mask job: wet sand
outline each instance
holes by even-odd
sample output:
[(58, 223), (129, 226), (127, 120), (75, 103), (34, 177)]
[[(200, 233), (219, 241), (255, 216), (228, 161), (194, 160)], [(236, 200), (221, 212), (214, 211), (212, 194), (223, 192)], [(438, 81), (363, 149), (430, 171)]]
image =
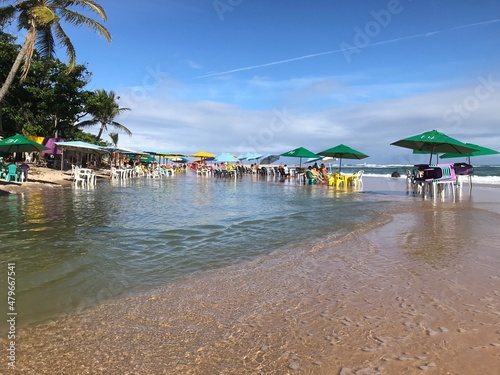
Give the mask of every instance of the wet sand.
[[(36, 326), (25, 327), (18, 332), (16, 370), (24, 374), (368, 374), (496, 374), (500, 364), (500, 249), (498, 191), (477, 188), (472, 198), (457, 202), (424, 200), (401, 195), (400, 185), (382, 184), (365, 179), (365, 191), (381, 192), (380, 199), (385, 202), (386, 214), (380, 215), (379, 221), (341, 238), (331, 237), (299, 244), (293, 249), (284, 249), (251, 262), (200, 275), (144, 295), (128, 297)], [(5, 368), (3, 355), (1, 366)]]

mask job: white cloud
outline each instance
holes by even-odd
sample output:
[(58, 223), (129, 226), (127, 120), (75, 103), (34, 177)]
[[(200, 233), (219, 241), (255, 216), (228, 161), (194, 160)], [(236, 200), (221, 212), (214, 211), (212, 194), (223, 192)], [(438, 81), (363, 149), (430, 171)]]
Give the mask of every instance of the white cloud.
[[(263, 153), (280, 153), (302, 145), (315, 152), (343, 143), (370, 155), (369, 163), (408, 163), (419, 162), (410, 150), (389, 145), (394, 141), (429, 130), (436, 129), (465, 142), (477, 143), (498, 150), (500, 143), (498, 128), (498, 104), (500, 97), (500, 90), (482, 90), (481, 98), (476, 97), (478, 82), (460, 87), (423, 92), (426, 85), (397, 85), (404, 96), (382, 100), (348, 103), (347, 94), (341, 106), (336, 100), (333, 105), (310, 109), (297, 103), (302, 89), (307, 103), (307, 95), (330, 99), (329, 92), (342, 86), (332, 80), (325, 80), (323, 84), (310, 82), (303, 86), (292, 84), (297, 90), (282, 96), (280, 106), (263, 109), (246, 109), (241, 106), (218, 101), (192, 101), (176, 99), (158, 91), (152, 91), (125, 116), (117, 119), (133, 132), (133, 138), (122, 136), (119, 142), (121, 146), (139, 149), (152, 148), (188, 154), (203, 150), (215, 153), (226, 152), (242, 153), (252, 151)], [(367, 97), (375, 97), (377, 92), (388, 90), (388, 86), (364, 86)], [(341, 90), (354, 92), (359, 88), (345, 85)], [(416, 86), (418, 94), (408, 95)], [(270, 81), (263, 91), (273, 85)]]

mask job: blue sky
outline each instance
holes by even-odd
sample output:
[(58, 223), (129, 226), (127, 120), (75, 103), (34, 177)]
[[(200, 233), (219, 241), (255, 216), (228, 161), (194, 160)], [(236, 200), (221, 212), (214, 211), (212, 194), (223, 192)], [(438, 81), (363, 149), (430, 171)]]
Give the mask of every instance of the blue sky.
[[(391, 146), (391, 142), (429, 130), (436, 129), (461, 140), (500, 150), (500, 1), (396, 0), (385, 1), (351, 0), (165, 0), (122, 1), (100, 0), (110, 19), (105, 23), (114, 41), (110, 44), (87, 29), (67, 29), (77, 51), (77, 63), (86, 63), (94, 76), (87, 89), (114, 90), (120, 97), (120, 105), (132, 110), (116, 119), (133, 132), (133, 136), (120, 135), (119, 146), (137, 149), (158, 149), (187, 154), (200, 151), (242, 153), (281, 153), (303, 145), (315, 153), (343, 143), (370, 155), (367, 163), (413, 164), (421, 161), (407, 149)], [(475, 163), (500, 162), (499, 157), (481, 157)]]

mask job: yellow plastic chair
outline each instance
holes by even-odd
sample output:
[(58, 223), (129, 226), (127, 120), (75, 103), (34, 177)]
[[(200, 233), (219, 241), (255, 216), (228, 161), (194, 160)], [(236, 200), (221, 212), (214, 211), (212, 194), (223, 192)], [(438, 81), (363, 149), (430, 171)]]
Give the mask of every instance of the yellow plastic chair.
[(339, 188), (342, 183), (342, 186), (346, 186), (346, 178), (347, 176), (340, 175), (338, 172), (336, 172), (332, 174), (334, 175), (329, 177), (329, 185), (331, 186), (335, 185), (336, 188)]
[(329, 175), (328, 180), (329, 187), (330, 186), (334, 186), (335, 184), (335, 177), (333, 175)]

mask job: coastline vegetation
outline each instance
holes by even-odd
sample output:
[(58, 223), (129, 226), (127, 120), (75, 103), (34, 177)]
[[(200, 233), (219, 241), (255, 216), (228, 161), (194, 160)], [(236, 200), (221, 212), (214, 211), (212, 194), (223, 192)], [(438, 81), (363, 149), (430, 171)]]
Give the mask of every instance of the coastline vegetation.
[[(78, 26), (86, 26), (111, 42), (111, 36), (108, 30), (100, 23), (74, 10), (70, 9), (70, 5), (77, 5), (106, 21), (107, 17), (103, 8), (95, 2), (82, 0), (74, 2), (21, 1), (11, 5), (0, 7), (0, 81), (2, 85), (0, 92), (0, 136), (7, 137), (17, 133), (45, 137), (58, 137), (105, 145), (110, 144), (101, 140), (102, 132), (110, 125), (130, 135), (131, 131), (123, 125), (115, 122), (114, 118), (121, 112), (129, 109), (121, 108), (118, 103), (119, 98), (111, 91), (100, 90), (90, 91), (84, 88), (90, 83), (92, 74), (85, 65), (76, 63), (76, 52), (68, 36), (61, 27), (61, 21)], [(27, 34), (22, 46), (16, 43), (17, 36), (4, 32), (15, 20), (18, 30), (27, 30)], [(68, 64), (54, 57), (56, 45), (62, 45), (66, 51)], [(101, 125), (98, 136), (83, 131), (84, 128), (97, 123)]]

